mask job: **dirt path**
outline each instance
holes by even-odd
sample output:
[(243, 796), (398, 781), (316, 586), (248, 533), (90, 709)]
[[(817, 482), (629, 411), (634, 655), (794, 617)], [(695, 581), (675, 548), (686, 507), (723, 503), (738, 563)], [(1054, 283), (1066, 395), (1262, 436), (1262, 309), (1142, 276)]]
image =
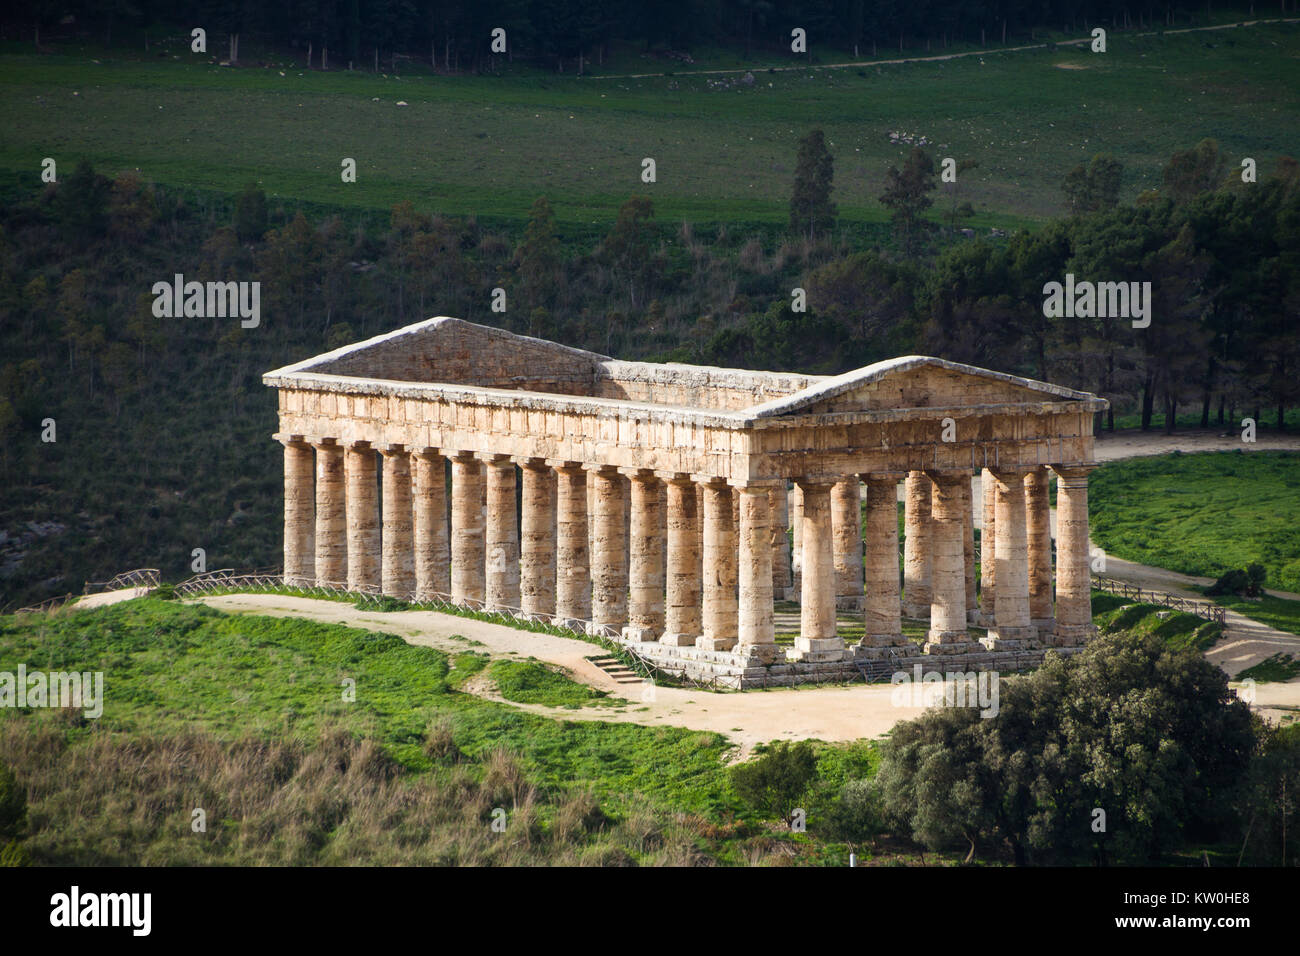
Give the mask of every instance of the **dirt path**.
[[(898, 722), (919, 716), (922, 707), (894, 705), (892, 685), (815, 686), (742, 692), (716, 692), (655, 686), (650, 696), (638, 685), (619, 685), (585, 658), (603, 653), (600, 647), (580, 640), (523, 631), (501, 625), (430, 611), (375, 612), (361, 610), (341, 602), (268, 594), (231, 594), (202, 598), (203, 603), (227, 612), (303, 618), (394, 634), (413, 644), (452, 652), (480, 649), (496, 656), (530, 656), (565, 669), (572, 678), (629, 701), (625, 707), (591, 707), (578, 710), (509, 703), (483, 687), (468, 688), (482, 696), (528, 712), (558, 719), (638, 723), (647, 726), (673, 726), (720, 733), (739, 745), (734, 759), (744, 759), (757, 744), (779, 739), (841, 741), (880, 737)], [(1265, 684), (1256, 688), (1258, 710), (1276, 722), (1282, 713), (1300, 709), (1300, 681), (1283, 684)]]
[(644, 699), (642, 685), (618, 684), (585, 658), (604, 654), (600, 647), (584, 641), (533, 632), (432, 611), (377, 612), (360, 610), (342, 602), (269, 594), (230, 594), (203, 598), (202, 602), (223, 611), (309, 619), (395, 634), (409, 643), (454, 652), (476, 649), (498, 656), (530, 656), (565, 669), (573, 679), (628, 700), (626, 708), (594, 707), (577, 710), (516, 704), (480, 690), (481, 695), (533, 713), (565, 720), (588, 720), (674, 726), (721, 733), (739, 745), (738, 759), (743, 759), (756, 744), (778, 739), (844, 741), (877, 737), (889, 731), (896, 722), (918, 716), (923, 708), (893, 706), (890, 685), (864, 685), (730, 692), (715, 692), (654, 686), (652, 699)]
[(1223, 433), (1203, 432), (1177, 433), (1168, 436), (1162, 433), (1122, 432), (1115, 435), (1103, 434), (1095, 439), (1095, 458), (1101, 462), (1167, 454), (1177, 451), (1185, 453), (1243, 450), (1247, 452), (1276, 450), (1300, 451), (1300, 435), (1275, 435), (1259, 437), (1255, 443), (1249, 445), (1242, 442), (1239, 429)]
[[(1008, 47), (989, 48), (956, 53), (883, 59), (858, 60), (826, 64), (725, 69), (672, 71), (671, 76), (741, 75), (754, 72), (790, 72), (814, 69), (835, 70), (877, 66), (946, 61), (963, 58), (988, 56), (1049, 48), (1089, 46), (1092, 42), (1092, 36), (1080, 38)], [(1300, 22), (1298, 18), (1272, 18), (1237, 22), (1207, 26), (1132, 33), (1124, 32), (1117, 35), (1126, 37), (1145, 37), (1214, 31), (1270, 24)], [(596, 80), (656, 78), (670, 76), (667, 72), (632, 74), (605, 74), (584, 76), (583, 79)]]

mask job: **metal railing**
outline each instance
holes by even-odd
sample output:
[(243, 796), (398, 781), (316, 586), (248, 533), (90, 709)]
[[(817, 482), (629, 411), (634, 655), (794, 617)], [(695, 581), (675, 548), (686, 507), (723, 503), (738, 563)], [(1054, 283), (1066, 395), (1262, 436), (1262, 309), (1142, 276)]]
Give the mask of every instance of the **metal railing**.
[(1091, 584), (1094, 589), (1130, 599), (1138, 603), (1153, 604), (1192, 614), (1203, 619), (1222, 625), (1226, 625), (1226, 610), (1222, 606), (1209, 602), (1198, 601), (1147, 589), (1121, 581), (1099, 575), (1092, 575)]
[(16, 614), (46, 613), (75, 602), (85, 596), (132, 588), (145, 588), (151, 590), (158, 587), (160, 582), (160, 571), (155, 568), (140, 568), (122, 572), (104, 582), (85, 582), (81, 594), (71, 592), (47, 599), (35, 605), (19, 608), (13, 612)]

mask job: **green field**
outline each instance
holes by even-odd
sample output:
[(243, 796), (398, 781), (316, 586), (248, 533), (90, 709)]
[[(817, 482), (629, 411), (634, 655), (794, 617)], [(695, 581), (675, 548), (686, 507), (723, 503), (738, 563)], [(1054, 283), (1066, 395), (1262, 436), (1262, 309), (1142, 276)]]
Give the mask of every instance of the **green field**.
[(1192, 575), (1212, 577), (1256, 562), (1267, 568), (1266, 588), (1300, 593), (1300, 455), (1291, 452), (1235, 452), (1176, 454), (1109, 463), (1096, 470), (1089, 482), (1091, 538), (1107, 552), (1121, 558)]
[[(646, 192), (662, 221), (783, 223), (791, 187), (797, 139), (813, 126), (824, 127), (836, 159), (835, 197), (844, 222), (882, 221), (885, 210), (876, 202), (887, 166), (901, 162), (908, 147), (890, 144), (890, 131), (926, 136), (932, 156), (977, 160), (961, 187), (979, 215), (975, 223), (1013, 225), (1061, 213), (1061, 176), (1099, 151), (1110, 151), (1126, 165), (1125, 199), (1154, 184), (1171, 153), (1213, 135), (1231, 156), (1252, 156), (1263, 171), (1300, 141), (1300, 63), (1295, 25), (1266, 25), (1206, 33), (1144, 37), (1115, 33), (1104, 56), (1074, 48), (1044, 49), (928, 63), (757, 73), (753, 87), (711, 88), (707, 75), (622, 79), (531, 73), (470, 77), (304, 71), (287, 62), (264, 68), (221, 68), (205, 57), (141, 60), (135, 50), (35, 56), (13, 46), (0, 59), (0, 95), (6, 118), (0, 169), (38, 182), (41, 158), (52, 155), (66, 172), (85, 157), (106, 173), (138, 168), (147, 182), (230, 191), (256, 181), (274, 198), (377, 209), (410, 199), (419, 209), (519, 221), (537, 195), (549, 195), (560, 219), (574, 225), (608, 221), (628, 194)], [(343, 157), (357, 159), (358, 182), (344, 185), (339, 174)], [(656, 159), (658, 182), (641, 184), (641, 159)]]

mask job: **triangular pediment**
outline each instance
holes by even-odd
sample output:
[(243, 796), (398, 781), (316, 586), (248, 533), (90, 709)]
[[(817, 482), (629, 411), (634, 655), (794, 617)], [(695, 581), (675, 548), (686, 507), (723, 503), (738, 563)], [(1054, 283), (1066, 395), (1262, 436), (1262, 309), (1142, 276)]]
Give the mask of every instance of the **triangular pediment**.
[(906, 356), (873, 364), (829, 379), (801, 392), (753, 407), (749, 411), (756, 418), (913, 408), (943, 408), (1049, 402), (1094, 399), (1090, 394), (1046, 383), (927, 356)]

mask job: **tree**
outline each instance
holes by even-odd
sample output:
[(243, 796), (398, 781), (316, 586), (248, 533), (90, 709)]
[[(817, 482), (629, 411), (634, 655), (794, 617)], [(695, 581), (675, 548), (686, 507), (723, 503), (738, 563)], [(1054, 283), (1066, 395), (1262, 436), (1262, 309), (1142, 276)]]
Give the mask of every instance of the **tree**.
[(891, 210), (891, 217), (895, 227), (902, 235), (905, 254), (912, 255), (915, 249), (915, 238), (922, 221), (922, 214), (934, 203), (930, 194), (935, 188), (933, 163), (931, 158), (921, 147), (913, 147), (901, 171), (896, 167), (891, 166), (886, 175), (886, 188), (878, 200)]
[(267, 231), (268, 225), (266, 198), (265, 193), (250, 182), (237, 197), (234, 223), (236, 235), (241, 242), (251, 242), (260, 240)]
[(634, 196), (625, 201), (620, 207), (614, 227), (604, 242), (604, 251), (611, 263), (617, 276), (627, 284), (631, 306), (636, 308), (638, 284), (647, 285), (652, 274), (652, 265), (650, 261), (650, 243), (652, 234), (653, 202), (646, 196)]
[(526, 297), (528, 302), (536, 306), (549, 305), (555, 293), (557, 275), (560, 265), (560, 245), (555, 233), (555, 215), (546, 197), (540, 197), (533, 203), (523, 239), (516, 250), (515, 259)]
[(89, 161), (81, 160), (72, 174), (60, 185), (56, 194), (55, 208), (58, 219), (71, 236), (78, 241), (85, 242), (103, 235), (108, 223), (107, 211), (111, 188), (111, 183), (107, 178), (96, 173)]
[(833, 160), (827, 147), (823, 131), (816, 128), (799, 141), (794, 185), (790, 205), (789, 227), (792, 232), (807, 235), (809, 239), (815, 239), (819, 233), (829, 232), (833, 227), (837, 209), (830, 199), (833, 188)]
[(1087, 166), (1078, 165), (1067, 174), (1063, 182), (1063, 190), (1070, 213), (1077, 215), (1113, 208), (1117, 205), (1123, 174), (1123, 166), (1110, 154), (1103, 153), (1095, 155)]
[(793, 745), (785, 741), (778, 742), (765, 754), (755, 760), (733, 767), (730, 774), (732, 786), (738, 796), (753, 808), (789, 823), (793, 821), (794, 813), (817, 773), (816, 760), (810, 743), (805, 740)]
[(1162, 182), (1165, 193), (1177, 204), (1184, 204), (1203, 192), (1213, 191), (1224, 185), (1228, 162), (1227, 157), (1222, 153), (1216, 140), (1207, 137), (1191, 149), (1174, 153), (1162, 172)]

